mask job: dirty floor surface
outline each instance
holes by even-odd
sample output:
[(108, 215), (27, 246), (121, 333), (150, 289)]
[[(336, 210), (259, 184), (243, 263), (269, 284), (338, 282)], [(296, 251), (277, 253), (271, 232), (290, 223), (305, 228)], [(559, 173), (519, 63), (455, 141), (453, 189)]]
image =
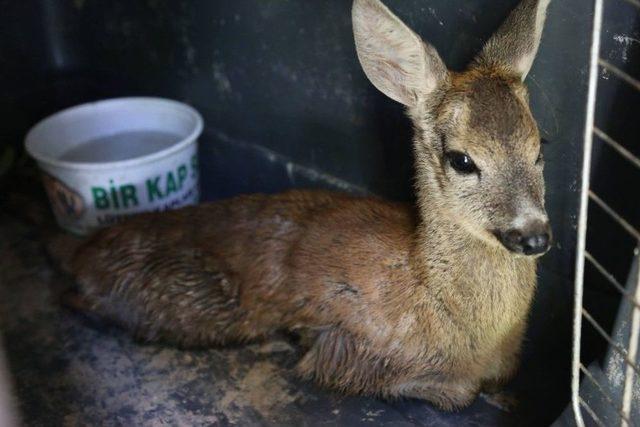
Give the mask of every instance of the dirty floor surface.
[(521, 425), (525, 423), (479, 399), (470, 408), (455, 414), (445, 414), (420, 401), (402, 401), (387, 403), (373, 399), (345, 396), (325, 390), (295, 378), (291, 369), (299, 355), (295, 345), (283, 338), (236, 348), (185, 351), (162, 345), (145, 345), (135, 342), (125, 333), (59, 307), (52, 295), (64, 279), (55, 273), (43, 252), (36, 230), (12, 217), (0, 212), (0, 325), (23, 421), (30, 426), (112, 426), (301, 425), (486, 426)]

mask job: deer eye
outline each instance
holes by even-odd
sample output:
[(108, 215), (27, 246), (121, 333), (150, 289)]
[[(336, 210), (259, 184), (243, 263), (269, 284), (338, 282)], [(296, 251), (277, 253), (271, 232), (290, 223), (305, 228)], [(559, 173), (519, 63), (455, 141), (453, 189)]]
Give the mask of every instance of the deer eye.
[(447, 152), (447, 156), (449, 163), (453, 169), (462, 174), (469, 174), (479, 172), (478, 168), (473, 161), (469, 156), (461, 152), (453, 151)]

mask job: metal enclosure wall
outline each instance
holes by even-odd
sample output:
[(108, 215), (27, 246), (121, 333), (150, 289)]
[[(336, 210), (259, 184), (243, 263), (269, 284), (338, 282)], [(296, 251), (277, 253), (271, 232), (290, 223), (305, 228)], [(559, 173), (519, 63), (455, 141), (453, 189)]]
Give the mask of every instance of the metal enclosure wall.
[[(639, 120), (640, 90), (611, 71), (611, 67), (621, 70), (633, 79), (640, 80), (640, 7), (630, 2), (617, 0), (604, 2), (601, 44), (601, 59), (607, 63), (600, 64), (595, 117), (595, 126), (637, 157), (640, 156), (640, 147), (637, 142), (640, 129)], [(596, 134), (593, 144), (591, 179), (591, 188), (607, 204), (636, 228), (640, 227), (640, 211), (638, 207), (638, 190), (634, 185), (640, 178), (640, 171)], [(638, 243), (630, 236), (602, 209), (596, 203), (590, 202), (588, 211), (589, 225), (587, 236), (587, 249), (610, 272), (619, 280), (625, 282), (632, 259), (632, 252)], [(589, 263), (585, 271), (585, 305), (607, 328), (612, 327), (618, 308), (619, 294), (612, 291), (603, 276)], [(592, 357), (601, 356), (604, 346), (598, 338), (599, 348), (586, 345)], [(590, 341), (596, 331), (586, 330), (586, 339)]]
[[(58, 109), (89, 100), (128, 95), (156, 95), (189, 102), (203, 114), (207, 126), (200, 145), (204, 198), (215, 199), (243, 192), (273, 192), (292, 187), (327, 187), (359, 192), (369, 192), (396, 199), (412, 200), (411, 130), (400, 106), (376, 91), (360, 70), (351, 36), (350, 0), (272, 0), (198, 1), (148, 0), (144, 1), (38, 0), (27, 2), (0, 0), (0, 87), (4, 93), (0, 102), (2, 144), (20, 144), (25, 131), (37, 120)], [(568, 373), (570, 319), (580, 143), (583, 129), (592, 5), (585, 0), (557, 0), (552, 3), (539, 55), (528, 80), (534, 112), (544, 136), (552, 142), (546, 149), (547, 204), (557, 244), (542, 261), (540, 289), (532, 315), (526, 350), (524, 378), (540, 377), (536, 384), (521, 380), (532, 396), (532, 406), (547, 400), (542, 416), (552, 417), (554, 408), (562, 408), (568, 395)], [(518, 0), (386, 0), (388, 6), (436, 48), (452, 69), (461, 70)]]

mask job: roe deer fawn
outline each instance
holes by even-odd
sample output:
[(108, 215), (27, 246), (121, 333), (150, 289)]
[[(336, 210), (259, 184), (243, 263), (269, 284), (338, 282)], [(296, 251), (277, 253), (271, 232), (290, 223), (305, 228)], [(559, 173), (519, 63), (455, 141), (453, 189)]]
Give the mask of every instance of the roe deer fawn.
[(358, 197), (325, 191), (291, 191), (276, 195), (250, 195), (159, 214), (145, 214), (95, 234), (79, 248), (70, 264), (82, 299), (94, 312), (125, 325), (144, 340), (164, 339), (183, 345), (216, 345), (259, 338), (278, 330), (298, 330), (314, 339), (296, 368), (302, 376), (343, 391), (391, 398), (402, 396), (421, 398), (447, 410), (468, 406), (483, 388), (497, 385), (509, 378), (517, 367), (523, 333), (536, 284), (536, 257), (548, 250), (551, 236), (544, 204), (543, 163), (539, 132), (528, 106), (528, 94), (523, 82), (537, 51), (549, 0), (522, 0), (464, 73), (449, 72), (433, 47), (423, 41), (377, 0), (354, 0), (352, 13), (355, 41), (360, 62), (370, 81), (387, 96), (405, 105), (415, 128), (416, 189), (419, 203), (414, 207), (370, 197)]

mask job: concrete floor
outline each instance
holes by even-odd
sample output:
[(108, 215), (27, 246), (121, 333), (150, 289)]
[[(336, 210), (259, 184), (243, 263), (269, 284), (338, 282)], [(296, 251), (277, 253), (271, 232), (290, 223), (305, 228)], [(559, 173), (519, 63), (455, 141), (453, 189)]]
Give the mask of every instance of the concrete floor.
[(0, 211), (0, 329), (4, 334), (4, 343), (22, 418), (27, 426), (173, 426), (236, 425), (300, 425), (487, 426), (528, 425), (523, 418), (500, 411), (479, 398), (469, 409), (453, 414), (445, 414), (420, 401), (403, 401), (388, 403), (377, 400), (343, 395), (320, 389), (313, 384), (295, 379), (291, 369), (299, 356), (296, 346), (285, 338), (234, 348), (185, 351), (160, 345), (145, 345), (135, 342), (124, 332), (68, 311), (56, 303), (55, 290), (63, 287), (66, 279), (53, 270), (44, 252), (36, 229)]

